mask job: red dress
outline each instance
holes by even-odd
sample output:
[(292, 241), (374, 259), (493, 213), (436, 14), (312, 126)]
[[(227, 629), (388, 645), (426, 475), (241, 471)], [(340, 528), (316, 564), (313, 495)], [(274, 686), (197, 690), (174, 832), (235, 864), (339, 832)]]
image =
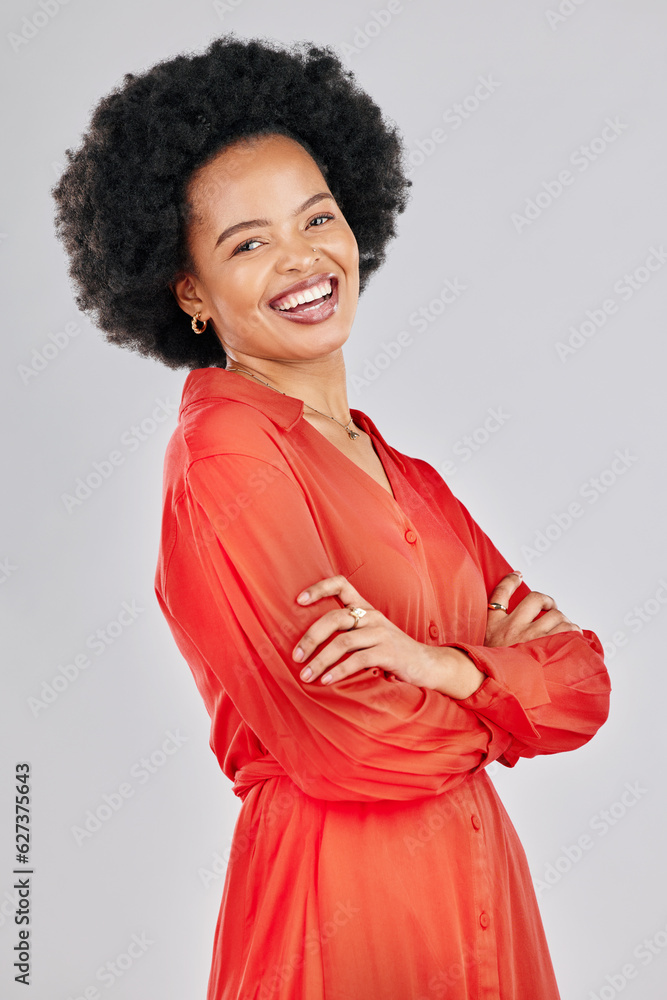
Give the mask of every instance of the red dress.
[[(610, 687), (599, 640), (592, 632), (566, 632), (505, 648), (484, 647), (488, 593), (511, 568), (430, 464), (392, 450), (366, 415), (353, 408), (354, 421), (370, 435), (393, 489), (393, 496), (302, 418), (304, 403), (221, 368), (204, 368), (187, 374), (176, 428), (165, 453), (162, 539), (156, 576), (156, 596), (212, 718), (210, 745), (243, 804), (237, 820), (214, 943), (207, 1000), (555, 1000), (559, 996), (524, 850), (484, 767), (496, 760), (510, 767), (521, 757), (572, 750), (587, 742), (607, 718)], [(461, 701), (408, 683), (379, 668), (367, 668), (330, 686), (302, 682), (291, 650), (313, 620), (341, 603), (332, 596), (303, 609), (294, 600), (307, 585), (336, 574), (343, 574), (367, 601), (418, 642), (463, 648), (488, 677), (474, 695)], [(530, 591), (524, 583), (513, 595), (509, 610)]]

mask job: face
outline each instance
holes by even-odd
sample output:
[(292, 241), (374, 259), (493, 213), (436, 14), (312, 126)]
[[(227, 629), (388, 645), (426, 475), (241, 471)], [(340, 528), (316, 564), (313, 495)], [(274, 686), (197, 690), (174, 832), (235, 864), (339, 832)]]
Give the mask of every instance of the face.
[[(190, 249), (198, 273), (182, 275), (171, 285), (180, 305), (191, 317), (196, 311), (213, 326), (226, 352), (234, 359), (251, 363), (254, 358), (288, 361), (307, 361), (326, 357), (339, 350), (348, 338), (357, 306), (359, 290), (359, 258), (356, 240), (316, 163), (302, 146), (288, 137), (273, 135), (235, 142), (194, 175), (187, 192), (196, 216), (189, 234)], [(291, 297), (278, 298), (305, 281), (309, 287), (300, 295), (310, 301), (301, 304)]]

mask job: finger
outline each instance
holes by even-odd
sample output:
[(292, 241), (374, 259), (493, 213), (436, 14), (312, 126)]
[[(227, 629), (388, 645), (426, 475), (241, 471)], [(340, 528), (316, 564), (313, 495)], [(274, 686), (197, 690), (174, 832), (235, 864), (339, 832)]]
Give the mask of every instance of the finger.
[(516, 622), (522, 624), (527, 624), (533, 621), (541, 611), (557, 610), (557, 606), (555, 601), (551, 596), (535, 591), (531, 591), (527, 596), (520, 601), (510, 614), (511, 614)]
[(372, 606), (365, 601), (343, 575), (339, 575), (323, 579), (311, 585), (295, 598), (300, 605), (307, 605), (326, 596), (338, 596), (343, 604), (353, 604), (367, 609)]
[[(382, 641), (382, 631), (376, 627), (371, 629), (357, 630), (340, 634), (329, 643), (325, 649), (320, 651), (301, 672), (301, 679), (311, 684), (320, 677), (322, 683), (329, 683), (356, 672), (364, 666), (376, 665), (377, 653), (376, 647)], [(344, 661), (340, 662), (346, 654), (351, 654)], [(309, 668), (312, 672), (307, 675)]]
[(320, 684), (332, 684), (363, 669), (376, 666), (375, 651), (367, 648), (363, 648), (353, 653), (344, 663), (338, 664), (334, 667), (322, 675)]
[(565, 622), (552, 628), (547, 634), (548, 635), (554, 634), (566, 631), (577, 631), (581, 634), (583, 634), (583, 629), (575, 623), (569, 622), (567, 619)]
[(353, 629), (357, 631), (362, 624), (370, 624), (365, 620), (371, 611), (367, 611), (359, 626), (355, 626), (355, 619), (347, 608), (337, 608), (324, 614), (313, 622), (299, 640), (294, 649), (292, 655), (297, 662), (301, 662), (308, 658), (317, 647), (337, 632), (347, 632)]
[(522, 627), (527, 640), (535, 639), (550, 633), (552, 629), (563, 624), (572, 625), (563, 613), (557, 609), (554, 608), (547, 611), (540, 617)]
[(522, 581), (522, 574), (517, 571), (513, 571), (505, 576), (494, 589), (489, 598), (489, 603), (498, 603), (508, 607), (510, 598), (514, 592), (520, 585)]

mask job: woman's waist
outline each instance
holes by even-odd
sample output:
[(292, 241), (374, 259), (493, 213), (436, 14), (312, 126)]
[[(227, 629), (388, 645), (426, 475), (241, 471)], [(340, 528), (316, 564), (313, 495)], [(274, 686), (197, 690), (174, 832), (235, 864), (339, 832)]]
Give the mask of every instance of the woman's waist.
[[(432, 819), (436, 828), (463, 819), (477, 826), (477, 818), (493, 819), (494, 823), (509, 819), (493, 785), (483, 770), (472, 772), (450, 789), (438, 795), (401, 799), (358, 800), (353, 798), (330, 800), (311, 795), (291, 777), (283, 766), (272, 754), (266, 752), (243, 762), (234, 772), (232, 790), (244, 803), (254, 788), (258, 793), (252, 796), (254, 813), (254, 806), (275, 808), (280, 798), (281, 811), (287, 811), (298, 801), (309, 804), (319, 810), (343, 815), (350, 812), (361, 814), (401, 814), (406, 820), (409, 816)], [(268, 783), (272, 786), (272, 793), (260, 794), (262, 786)]]
[(287, 777), (287, 773), (281, 764), (271, 755), (267, 754), (246, 762), (234, 772), (232, 791), (244, 801), (251, 788), (268, 779), (278, 777)]

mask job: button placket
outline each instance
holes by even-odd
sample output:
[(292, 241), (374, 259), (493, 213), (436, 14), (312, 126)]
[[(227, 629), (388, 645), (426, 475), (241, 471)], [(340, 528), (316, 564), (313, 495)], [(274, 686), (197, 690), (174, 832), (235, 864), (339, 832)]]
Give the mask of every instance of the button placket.
[[(440, 637), (441, 631), (436, 621), (430, 618), (427, 628), (430, 639), (436, 640)], [(418, 533), (412, 528), (408, 527), (404, 532), (404, 539), (411, 545), (415, 545), (419, 539)], [(424, 578), (430, 580), (427, 565), (423, 555), (423, 549), (417, 549), (417, 557), (422, 565), (424, 572)], [(435, 594), (431, 584), (431, 591), (434, 601), (435, 607)]]
[(464, 805), (466, 820), (471, 825), (467, 827), (471, 858), (473, 866), (475, 891), (471, 899), (472, 911), (470, 915), (478, 929), (477, 996), (481, 997), (496, 998), (500, 995), (497, 934), (492, 917), (493, 910), (486, 909), (493, 897), (494, 888), (490, 878), (487, 852), (488, 848), (484, 831), (484, 827), (475, 789), (477, 781), (489, 781), (484, 774), (471, 780), (468, 786), (468, 795)]

